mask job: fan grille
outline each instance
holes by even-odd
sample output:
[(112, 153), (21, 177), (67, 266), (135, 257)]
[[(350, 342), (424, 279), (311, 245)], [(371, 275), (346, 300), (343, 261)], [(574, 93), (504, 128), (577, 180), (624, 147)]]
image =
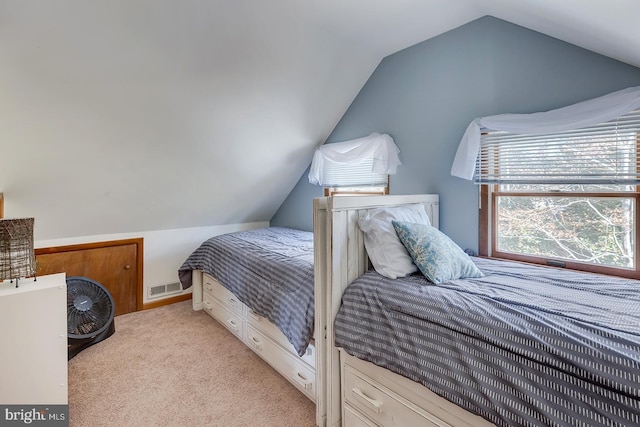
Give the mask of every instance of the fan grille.
[(114, 312), (114, 304), (113, 299), (109, 292), (100, 284), (89, 279), (85, 278), (67, 277), (67, 323), (69, 336), (74, 336), (85, 337), (98, 334), (102, 330), (107, 327), (113, 318)]

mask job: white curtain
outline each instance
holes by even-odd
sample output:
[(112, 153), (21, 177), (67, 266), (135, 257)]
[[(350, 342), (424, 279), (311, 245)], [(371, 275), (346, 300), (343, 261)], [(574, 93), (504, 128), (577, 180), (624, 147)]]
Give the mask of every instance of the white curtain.
[(498, 131), (504, 131), (517, 134), (543, 134), (578, 129), (583, 127), (607, 122), (623, 115), (640, 107), (640, 86), (621, 90), (593, 99), (550, 111), (527, 114), (503, 114), (478, 118), (472, 121), (467, 128), (458, 147), (457, 152), (451, 170), (451, 175), (470, 180), (473, 179), (476, 162), (480, 146), (481, 128)]
[(378, 174), (395, 174), (398, 167), (401, 163), (398, 155), (400, 151), (389, 134), (373, 133), (366, 137), (342, 142), (326, 144), (319, 147), (314, 154), (308, 177), (311, 184), (324, 185), (324, 166), (325, 160), (329, 160), (338, 163), (346, 165), (357, 165), (367, 158), (373, 158), (372, 167), (372, 172)]

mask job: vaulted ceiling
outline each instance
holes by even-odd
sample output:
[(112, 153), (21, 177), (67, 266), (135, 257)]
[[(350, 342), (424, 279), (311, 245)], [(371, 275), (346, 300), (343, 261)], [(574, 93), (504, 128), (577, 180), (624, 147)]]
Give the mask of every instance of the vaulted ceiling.
[(269, 220), (309, 164), (314, 148), (322, 144), (383, 57), (488, 14), (640, 67), (640, 3), (636, 0), (315, 0), (96, 0), (0, 0), (0, 191), (5, 193), (5, 216), (36, 216), (36, 240)]

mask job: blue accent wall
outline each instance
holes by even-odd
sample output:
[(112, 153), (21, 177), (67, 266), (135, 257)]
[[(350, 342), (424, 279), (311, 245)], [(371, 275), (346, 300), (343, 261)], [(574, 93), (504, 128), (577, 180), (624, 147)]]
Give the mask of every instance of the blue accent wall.
[[(640, 69), (493, 17), (486, 16), (434, 38), (400, 51), (383, 59), (329, 137), (327, 142), (337, 142), (365, 136), (374, 131), (391, 134), (400, 150), (403, 164), (391, 178), (390, 194), (436, 193), (440, 195), (440, 228), (462, 247), (478, 250), (478, 187), (471, 182), (450, 175), (450, 169), (460, 139), (470, 121), (477, 117), (505, 113), (529, 113), (554, 109), (628, 87), (640, 85)], [(322, 188), (308, 184), (307, 170), (271, 220), (271, 224), (295, 227), (312, 230), (312, 198), (322, 196)]]

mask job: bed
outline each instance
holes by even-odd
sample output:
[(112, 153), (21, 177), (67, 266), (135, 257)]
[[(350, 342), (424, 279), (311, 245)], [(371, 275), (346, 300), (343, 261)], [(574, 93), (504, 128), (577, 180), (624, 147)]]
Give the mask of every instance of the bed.
[(425, 205), (433, 226), (438, 227), (437, 195), (372, 197), (358, 200), (316, 199), (316, 209), (325, 213), (328, 245), (322, 249), (326, 258), (326, 300), (328, 344), (326, 391), (328, 425), (417, 425), (462, 426), (606, 425), (613, 426), (640, 425), (640, 282), (486, 259), (474, 259), (483, 276), (428, 285), (420, 271), (401, 279), (389, 279), (371, 269), (358, 219), (363, 211), (419, 202)]
[(315, 402), (325, 392), (317, 390), (316, 367), (319, 363), (314, 332), (315, 317), (314, 276), (314, 233), (285, 227), (268, 227), (219, 235), (204, 241), (183, 263), (178, 272), (183, 288), (193, 287), (193, 310), (203, 309), (278, 371), (310, 399)]

